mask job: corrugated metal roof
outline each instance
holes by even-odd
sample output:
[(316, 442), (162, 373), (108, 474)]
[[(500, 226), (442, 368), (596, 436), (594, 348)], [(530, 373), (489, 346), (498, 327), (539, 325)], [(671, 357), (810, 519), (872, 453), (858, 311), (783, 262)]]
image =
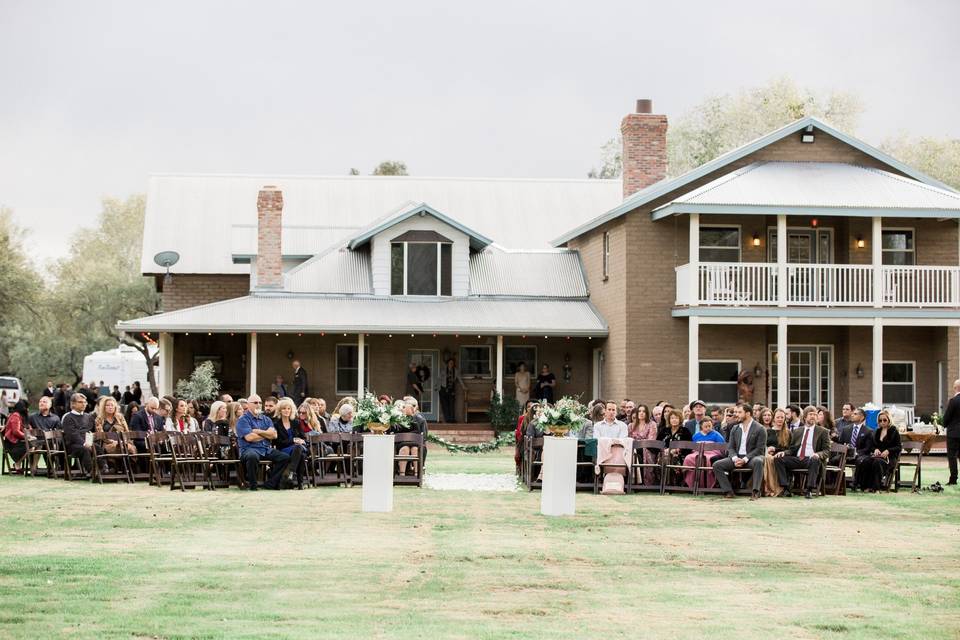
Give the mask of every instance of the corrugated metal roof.
[(960, 209), (960, 194), (935, 187), (879, 169), (843, 163), (811, 162), (757, 162), (732, 172), (675, 199), (670, 204), (702, 204), (833, 207), (876, 209)]
[[(354, 227), (316, 226), (286, 225), (282, 228), (281, 239), (282, 253), (284, 257), (311, 257), (337, 240), (348, 234), (355, 233), (358, 229)], [(255, 224), (231, 225), (231, 254), (234, 259), (255, 257), (257, 253), (257, 228)]]
[[(339, 176), (333, 177), (194, 175), (153, 175), (149, 181), (141, 266), (143, 273), (163, 273), (153, 262), (153, 256), (163, 250), (176, 250), (182, 256), (172, 273), (249, 273), (249, 265), (232, 263), (232, 242), (213, 242), (214, 238), (223, 238), (234, 225), (256, 225), (256, 198), (261, 186), (272, 184), (281, 187), (284, 199), (283, 224), (328, 229), (331, 238), (346, 238), (349, 234), (334, 230), (359, 229), (407, 202), (426, 202), (467, 227), (507, 248), (518, 249), (547, 249), (550, 245), (542, 230), (548, 227), (570, 228), (621, 202), (620, 180), (546, 180)], [(316, 253), (330, 245), (318, 246)]]
[(588, 297), (588, 290), (578, 253), (571, 251), (512, 252), (492, 249), (470, 256), (470, 294), (475, 295), (504, 295), (558, 297)]
[(148, 331), (186, 332), (190, 331), (335, 332), (476, 334), (483, 335), (606, 336), (607, 325), (593, 305), (586, 300), (465, 298), (415, 300), (385, 297), (333, 296), (316, 296), (275, 294), (249, 296), (118, 323), (118, 329), (129, 332)]
[(373, 294), (372, 288), (369, 251), (365, 250), (350, 251), (344, 247), (330, 250), (314, 258), (285, 275), (285, 289), (292, 292), (314, 293)]

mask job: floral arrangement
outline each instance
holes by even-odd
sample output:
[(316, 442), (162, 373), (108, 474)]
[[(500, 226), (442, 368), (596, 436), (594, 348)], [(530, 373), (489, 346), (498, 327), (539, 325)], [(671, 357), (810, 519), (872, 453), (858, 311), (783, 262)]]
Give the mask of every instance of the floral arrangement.
[(585, 406), (581, 404), (577, 398), (569, 396), (564, 396), (552, 406), (544, 406), (537, 420), (539, 426), (543, 431), (558, 434), (566, 434), (570, 429), (579, 429), (588, 412)]
[[(354, 415), (353, 423), (355, 427), (365, 428), (375, 432), (383, 432), (390, 428), (407, 427), (409, 423), (409, 418), (403, 414), (401, 401), (385, 405), (379, 402), (375, 393), (369, 391), (359, 398)], [(370, 425), (384, 425), (375, 429)]]

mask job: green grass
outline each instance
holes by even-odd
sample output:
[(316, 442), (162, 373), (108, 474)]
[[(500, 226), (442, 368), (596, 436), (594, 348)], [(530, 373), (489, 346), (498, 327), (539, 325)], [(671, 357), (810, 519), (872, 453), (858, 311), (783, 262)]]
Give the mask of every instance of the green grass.
[[(360, 489), (325, 488), (295, 492), (173, 492), (143, 485), (97, 485), (4, 477), (0, 481), (0, 638), (566, 638), (627, 637), (958, 638), (960, 625), (960, 493), (954, 488), (942, 494), (854, 495), (842, 498), (738, 500), (645, 495), (611, 497), (577, 494), (577, 517), (561, 519), (539, 517), (539, 493), (447, 492), (398, 488), (392, 514), (360, 514)], [(496, 473), (513, 471), (512, 452), (467, 456), (431, 450), (427, 466), (434, 472)], [(944, 480), (943, 469), (928, 469), (924, 481)]]

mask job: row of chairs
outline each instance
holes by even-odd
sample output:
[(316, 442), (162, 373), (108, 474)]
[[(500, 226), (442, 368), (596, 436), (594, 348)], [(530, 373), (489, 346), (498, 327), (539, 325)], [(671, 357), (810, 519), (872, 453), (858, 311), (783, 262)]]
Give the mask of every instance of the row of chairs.
[[(147, 481), (153, 485), (182, 489), (200, 487), (211, 489), (246, 485), (245, 470), (240, 462), (236, 438), (212, 433), (145, 432), (144, 431), (93, 433), (92, 478), (95, 482), (114, 481)], [(307, 435), (307, 449), (298, 476), (310, 486), (363, 484), (363, 434), (311, 433)], [(24, 464), (27, 474), (72, 480), (80, 477), (80, 463), (65, 449), (62, 430), (42, 431), (29, 429), (25, 431), (28, 446)], [(395, 434), (396, 447), (394, 484), (422, 485), (426, 451), (421, 433)], [(6, 474), (14, 462), (4, 450), (1, 471)], [(399, 455), (401, 447), (411, 447), (411, 455)], [(262, 461), (259, 473), (264, 474), (270, 462)], [(406, 473), (399, 473), (402, 464)]]
[[(603, 465), (607, 467), (622, 467), (626, 474), (625, 493), (652, 491), (662, 494), (686, 492), (701, 495), (720, 492), (720, 488), (706, 486), (707, 474), (712, 471), (711, 451), (726, 451), (726, 444), (706, 442), (678, 441), (667, 443), (657, 440), (634, 440), (632, 452), (627, 452), (625, 465)], [(887, 489), (895, 491), (904, 487), (919, 491), (923, 453), (922, 442), (904, 442), (900, 457), (891, 465)], [(847, 446), (833, 443), (828, 464), (821, 467), (819, 482), (819, 494), (843, 495), (846, 491), (847, 482), (852, 479), (853, 460), (847, 460)], [(531, 491), (543, 486), (539, 478), (542, 464), (543, 437), (525, 436), (520, 469), (523, 483)], [(601, 473), (595, 472), (596, 460), (585, 454), (585, 442), (581, 440), (578, 444), (576, 479), (576, 490), (591, 490), (597, 494), (602, 480)], [(732, 483), (737, 493), (750, 494), (749, 476), (752, 472), (749, 468), (734, 469)], [(806, 469), (797, 469), (792, 471), (794, 486), (801, 487), (806, 479)], [(902, 467), (913, 467), (912, 480), (904, 480), (901, 475)], [(683, 465), (684, 459), (688, 453), (695, 453), (694, 467)], [(694, 472), (692, 487), (685, 482), (686, 473)], [(644, 482), (644, 476), (653, 476), (654, 482)]]

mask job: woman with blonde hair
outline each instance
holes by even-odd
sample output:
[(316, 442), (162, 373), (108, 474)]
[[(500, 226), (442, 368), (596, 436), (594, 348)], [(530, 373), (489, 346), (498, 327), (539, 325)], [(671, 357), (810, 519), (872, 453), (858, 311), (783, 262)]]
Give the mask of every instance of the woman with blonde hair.
[(243, 415), (244, 411), (243, 407), (239, 401), (235, 401), (227, 403), (228, 419), (227, 417), (230, 433), (236, 433), (236, 425), (240, 417)]
[[(112, 396), (106, 395), (100, 397), (95, 410), (94, 425), (94, 433), (101, 433), (111, 432), (119, 433), (129, 433), (129, 428), (116, 400)], [(120, 449), (120, 442), (106, 439), (103, 444), (104, 451), (109, 454), (116, 454)], [(126, 443), (127, 453), (136, 454), (136, 446), (131, 442)]]
[(301, 428), (304, 433), (314, 432), (319, 433), (323, 432), (323, 427), (317, 416), (312, 403), (308, 400), (300, 404), (297, 412), (297, 416), (301, 424)]
[[(791, 443), (791, 435), (786, 413), (783, 409), (777, 408), (771, 415), (770, 425), (766, 432), (766, 447), (764, 459), (763, 488), (764, 496), (779, 496), (783, 490), (779, 483), (775, 462), (775, 455), (788, 449)], [(761, 422), (771, 413), (769, 408), (764, 408), (761, 413)]]

